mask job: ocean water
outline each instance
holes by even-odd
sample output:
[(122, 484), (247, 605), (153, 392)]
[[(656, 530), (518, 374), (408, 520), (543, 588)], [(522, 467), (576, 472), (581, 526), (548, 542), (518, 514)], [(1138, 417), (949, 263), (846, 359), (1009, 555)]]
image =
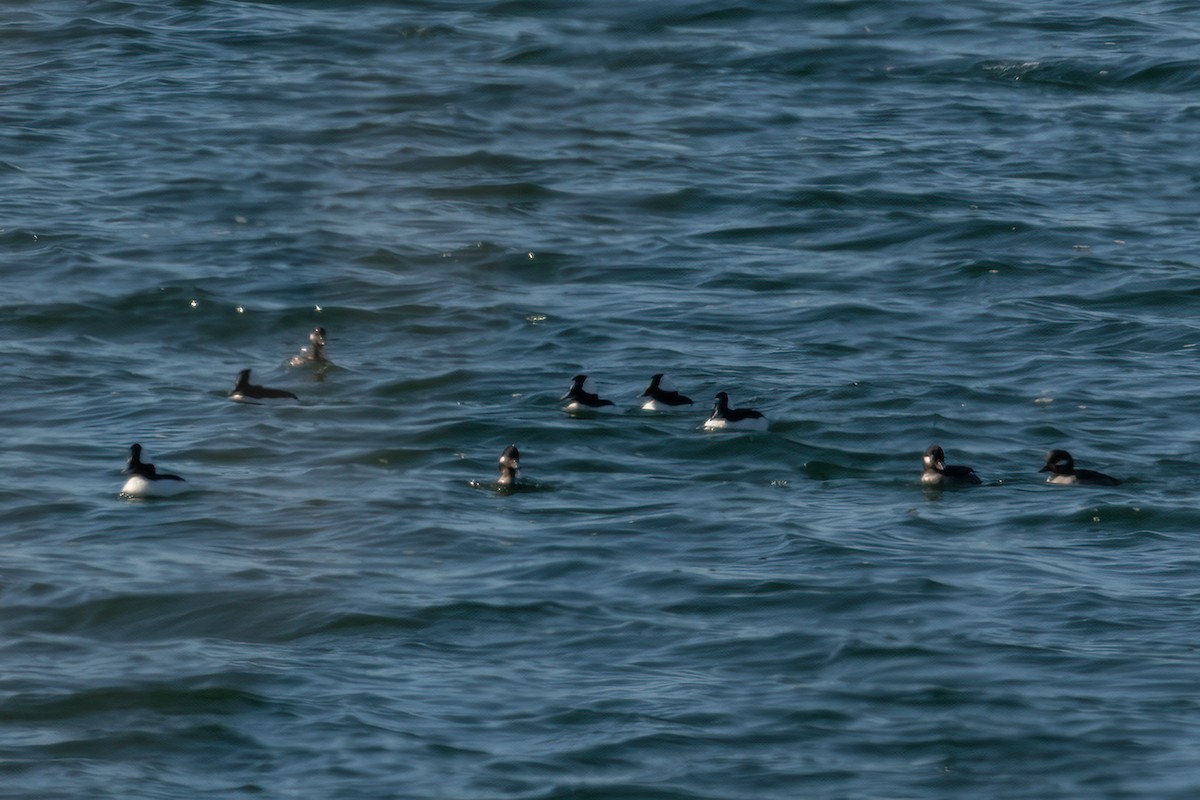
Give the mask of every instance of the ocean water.
[[(0, 797), (780, 800), (787, 798), (1193, 798), (1200, 789), (1200, 432), (1194, 423), (1198, 399), (1200, 28), (1195, 3), (1102, 1), (696, 2), (94, 0), (8, 3), (0, 14), (0, 331), (4, 344), (0, 509)], [(170, 500), (119, 498), (130, 443), (195, 488)], [(919, 486), (921, 453), (933, 441), (984, 477), (980, 487), (935, 493)], [(1051, 447), (1125, 480), (1116, 488), (1047, 486), (1037, 470)], [(767, 433), (703, 432), (711, 397), (719, 390), (768, 414)], [(558, 400), (578, 372), (627, 412), (604, 417), (569, 417)], [(661, 371), (696, 402), (680, 414), (639, 413), (638, 394)], [(227, 396), (239, 369), (301, 397), (287, 406), (230, 403)], [(522, 450), (524, 491), (496, 492), (496, 458), (512, 442)], [(316, 325), (329, 330), (327, 367), (287, 366)]]

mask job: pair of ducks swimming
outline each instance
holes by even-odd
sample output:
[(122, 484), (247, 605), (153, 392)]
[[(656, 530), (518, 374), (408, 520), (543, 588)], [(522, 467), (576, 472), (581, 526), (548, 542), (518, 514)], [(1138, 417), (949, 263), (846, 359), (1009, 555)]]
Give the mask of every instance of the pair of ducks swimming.
[[(250, 383), (251, 369), (245, 369), (239, 372), (234, 388), (229, 395), (231, 400), (242, 402), (253, 400), (272, 399), (299, 399), (295, 394), (289, 391), (267, 387)], [(288, 364), (294, 367), (323, 363), (327, 361), (324, 351), (326, 340), (326, 330), (322, 327), (317, 327), (309, 334), (309, 344), (301, 349), (300, 353), (289, 359)]]
[[(1075, 468), (1073, 457), (1068, 451), (1057, 449), (1050, 451), (1040, 472), (1050, 472), (1047, 483), (1113, 486), (1121, 484), (1120, 480), (1106, 474), (1092, 470)], [(926, 486), (955, 486), (978, 485), (983, 482), (971, 467), (960, 465), (946, 465), (943, 448), (935, 444), (927, 449), (923, 457), (924, 469), (921, 480)]]
[[(187, 491), (188, 487), (185, 479), (178, 475), (159, 472), (153, 464), (142, 461), (143, 448), (138, 442), (130, 446), (130, 452), (124, 472), (129, 476), (122, 488), (121, 495), (128, 497), (161, 497), (175, 495)], [(509, 445), (499, 458), (500, 475), (496, 486), (503, 490), (509, 490), (516, 487), (520, 474), (520, 456), (518, 448), (514, 445)]]
[[(768, 420), (760, 411), (749, 408), (730, 408), (728, 394), (723, 391), (715, 394), (713, 410), (703, 427), (711, 430), (733, 428), (744, 430), (767, 430)], [(616, 413), (621, 412), (613, 401), (601, 398), (592, 390), (589, 377), (585, 374), (575, 375), (567, 394), (560, 399), (570, 401), (563, 409), (572, 413), (583, 412)], [(641, 406), (641, 410), (658, 412), (676, 410), (693, 405), (693, 400), (666, 386), (663, 372), (653, 375), (646, 389), (639, 397), (648, 398)]]

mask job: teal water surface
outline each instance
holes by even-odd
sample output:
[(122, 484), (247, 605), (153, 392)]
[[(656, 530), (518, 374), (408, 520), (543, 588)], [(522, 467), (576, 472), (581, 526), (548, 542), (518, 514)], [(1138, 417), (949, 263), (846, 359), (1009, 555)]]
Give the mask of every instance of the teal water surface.
[[(6, 344), (0, 524), (0, 798), (276, 797), (756, 800), (794, 798), (1192, 798), (1200, 787), (1198, 675), (1200, 435), (1193, 424), (1198, 367), (1196, 190), (1200, 28), (1189, 3), (814, 3), (276, 2), (11, 3), (0, 19), (5, 124), (0, 130), (0, 332)], [(118, 498), (130, 443), (194, 490), (161, 501)], [(920, 487), (921, 454), (932, 441), (983, 476), (984, 486), (940, 493)], [(1052, 447), (1125, 481), (1114, 488), (1047, 486), (1038, 470)], [(702, 431), (715, 391), (768, 414), (766, 433)], [(570, 417), (558, 400), (575, 374), (587, 373), (623, 414)], [(681, 413), (640, 413), (638, 395), (659, 371), (697, 402)], [(242, 368), (301, 399), (279, 407), (227, 400)], [(525, 491), (495, 492), (496, 458), (510, 442), (521, 447)], [(329, 331), (328, 368), (287, 365), (318, 324)]]

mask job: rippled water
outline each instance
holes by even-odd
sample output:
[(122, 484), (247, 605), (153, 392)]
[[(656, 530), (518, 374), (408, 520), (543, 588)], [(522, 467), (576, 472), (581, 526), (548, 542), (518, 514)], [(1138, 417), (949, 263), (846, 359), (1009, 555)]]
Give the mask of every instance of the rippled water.
[[(864, 3), (231, 2), (10, 3), (0, 18), (0, 228), (5, 484), (0, 490), (0, 795), (7, 797), (707, 798), (1191, 797), (1200, 789), (1196, 638), (1200, 584), (1196, 386), (1200, 29), (1188, 2)], [(160, 469), (183, 474), (195, 490), (176, 499), (119, 499), (126, 449), (137, 440)], [(934, 440), (985, 478), (983, 487), (935, 494), (919, 487), (920, 453)], [(1046, 486), (1037, 471), (1052, 446), (1126, 481), (1116, 488)], [(768, 433), (705, 433), (700, 427), (716, 390), (769, 416)], [(579, 371), (630, 412), (600, 419), (565, 416), (558, 399)], [(242, 368), (301, 397), (284, 408), (228, 402), (235, 374)], [(657, 415), (632, 410), (656, 371), (697, 400), (694, 411)], [(502, 448), (519, 444), (528, 490), (502, 495), (489, 487)], [(315, 325), (329, 330), (329, 369), (287, 366)]]

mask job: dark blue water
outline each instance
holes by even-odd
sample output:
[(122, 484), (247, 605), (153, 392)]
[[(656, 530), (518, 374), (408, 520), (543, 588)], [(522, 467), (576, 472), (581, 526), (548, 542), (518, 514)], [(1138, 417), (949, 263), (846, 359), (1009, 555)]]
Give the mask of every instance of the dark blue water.
[[(1200, 787), (1200, 617), (1198, 380), (1200, 23), (1191, 2), (865, 3), (231, 2), (9, 3), (0, 14), (0, 332), (4, 345), (0, 526), (0, 797), (757, 800), (793, 798), (1192, 798)], [(171, 500), (121, 499), (122, 469), (131, 442), (193, 489)], [(983, 476), (984, 486), (941, 493), (920, 488), (921, 453), (933, 441)], [(1047, 486), (1038, 470), (1051, 447), (1125, 480), (1116, 488)], [(701, 431), (714, 392), (767, 413), (767, 433)], [(581, 371), (626, 414), (570, 417), (557, 400)], [(697, 403), (680, 414), (639, 413), (638, 394), (661, 371)], [(228, 402), (242, 368), (301, 399), (281, 407)], [(495, 492), (496, 458), (510, 442), (521, 447), (525, 491)], [(288, 365), (316, 325), (328, 329), (330, 366)]]

